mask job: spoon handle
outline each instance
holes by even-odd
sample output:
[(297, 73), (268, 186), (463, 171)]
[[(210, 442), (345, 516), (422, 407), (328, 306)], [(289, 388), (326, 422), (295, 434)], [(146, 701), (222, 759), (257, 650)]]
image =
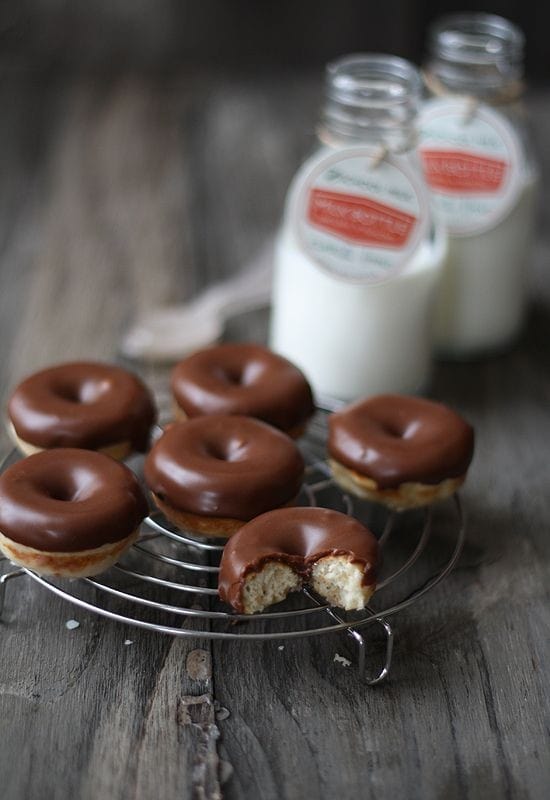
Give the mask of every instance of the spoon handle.
[(151, 361), (174, 361), (198, 349), (212, 344), (222, 336), (224, 323), (230, 316), (269, 304), (272, 269), (272, 244), (270, 241), (251, 263), (235, 276), (211, 286), (189, 302), (182, 305), (152, 309), (135, 320), (120, 342), (120, 350), (126, 357)]
[(272, 268), (272, 246), (263, 249), (254, 261), (252, 265), (245, 268), (235, 276), (212, 286), (196, 298), (195, 303), (203, 309), (208, 308), (223, 320), (239, 313), (269, 304), (271, 288)]

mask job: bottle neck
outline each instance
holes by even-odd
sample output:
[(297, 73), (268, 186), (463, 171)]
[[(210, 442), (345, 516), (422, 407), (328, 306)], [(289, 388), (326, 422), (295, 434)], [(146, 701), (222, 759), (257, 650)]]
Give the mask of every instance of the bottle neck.
[(509, 21), (493, 15), (472, 13), (445, 16), (431, 27), (429, 38), (429, 56), (425, 71), (427, 86), (437, 94), (457, 94), (468, 95), (493, 104), (509, 102), (518, 98), (522, 90), (524, 37), (521, 31)]
[(336, 147), (354, 144), (368, 144), (394, 151), (409, 150), (415, 146), (415, 122), (421, 95), (421, 78), (415, 67), (402, 59), (391, 56), (365, 54), (348, 56), (327, 65), (325, 97), (318, 137), (324, 143)]

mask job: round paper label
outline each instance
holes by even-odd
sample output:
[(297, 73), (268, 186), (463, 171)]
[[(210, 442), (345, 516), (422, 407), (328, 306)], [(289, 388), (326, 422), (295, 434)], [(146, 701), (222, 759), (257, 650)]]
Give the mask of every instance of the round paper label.
[(296, 233), (301, 246), (314, 261), (325, 270), (347, 280), (363, 283), (381, 283), (393, 277), (407, 265), (426, 232), (429, 221), (429, 200), (422, 177), (399, 156), (388, 155), (382, 160), (376, 157), (379, 152), (376, 148), (359, 147), (337, 152), (323, 158), (314, 165), (302, 180), (292, 215), (296, 225)]
[(466, 236), (492, 228), (507, 215), (517, 198), (520, 188), (521, 145), (513, 128), (503, 116), (483, 104), (472, 109), (468, 98), (432, 99), (426, 105), (420, 116), (420, 152), (435, 208), (452, 234)]

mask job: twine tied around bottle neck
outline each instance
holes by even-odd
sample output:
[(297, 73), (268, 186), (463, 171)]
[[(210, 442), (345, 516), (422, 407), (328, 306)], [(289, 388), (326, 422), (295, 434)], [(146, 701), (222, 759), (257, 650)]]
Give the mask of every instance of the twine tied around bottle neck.
[[(381, 142), (375, 145), (371, 160), (367, 167), (372, 171), (382, 164), (390, 154), (394, 154), (398, 155), (402, 153), (407, 152), (415, 148), (418, 140), (418, 131), (414, 130), (406, 145), (401, 148), (395, 148), (383, 142)], [(317, 137), (324, 145), (337, 148), (341, 146), (343, 141), (342, 137), (334, 136), (323, 124), (316, 128)], [(365, 143), (358, 140), (353, 142), (350, 146), (361, 148)]]
[(491, 93), (489, 97), (481, 98), (466, 92), (456, 92), (448, 88), (442, 80), (431, 69), (423, 69), (422, 74), (425, 85), (434, 96), (461, 99), (465, 101), (465, 122), (471, 120), (479, 107), (483, 104), (489, 105), (495, 107), (512, 104), (518, 101), (522, 94), (525, 88), (524, 81), (519, 79), (509, 82), (506, 86)]

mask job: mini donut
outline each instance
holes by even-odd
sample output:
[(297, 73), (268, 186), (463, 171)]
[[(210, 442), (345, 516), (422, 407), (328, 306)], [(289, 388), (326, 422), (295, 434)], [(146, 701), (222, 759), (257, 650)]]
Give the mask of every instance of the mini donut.
[(205, 535), (225, 537), (230, 536), (247, 521), (261, 513), (292, 502), (300, 490), (304, 472), (304, 461), (295, 443), (286, 435), (263, 422), (249, 417), (225, 415), (213, 415), (172, 424), (155, 444), (145, 460), (144, 475), (156, 504), (169, 520), (181, 528)]
[(94, 362), (76, 362), (58, 365), (35, 373), (18, 385), (8, 403), (9, 432), (17, 447), (26, 455), (53, 448), (70, 447), (98, 450), (117, 459), (123, 459), (134, 451), (145, 451), (148, 445), (150, 430), (156, 419), (155, 405), (150, 391), (138, 377), (120, 367)]
[(347, 610), (359, 610), (364, 608), (375, 590), (378, 547), (377, 539), (364, 525), (346, 514), (318, 507), (301, 507), (276, 510), (263, 514), (242, 527), (225, 546), (220, 566), (218, 589), (220, 598), (240, 613), (253, 614), (283, 600), (290, 592), (298, 590), (306, 583), (329, 604)]
[(286, 359), (259, 345), (228, 343), (198, 351), (178, 364), (173, 371), (171, 384), (176, 406), (176, 417), (181, 419), (220, 413), (250, 416), (264, 421), (296, 438), (304, 432), (307, 422), (314, 410), (311, 388), (301, 371)]
[(135, 476), (126, 466), (103, 454), (75, 448), (59, 448), (32, 455), (10, 466), (0, 477), (0, 550), (14, 563), (42, 574), (73, 578), (95, 575), (109, 568), (137, 538), (139, 526), (147, 513), (147, 502)]
[(416, 397), (393, 395), (381, 395), (357, 402), (330, 416), (328, 445), (329, 463), (336, 482), (345, 490), (359, 497), (381, 503), (391, 508), (399, 510), (427, 505), (450, 496), (463, 484), (473, 455), (474, 435), (472, 427), (456, 413), (443, 404)]

